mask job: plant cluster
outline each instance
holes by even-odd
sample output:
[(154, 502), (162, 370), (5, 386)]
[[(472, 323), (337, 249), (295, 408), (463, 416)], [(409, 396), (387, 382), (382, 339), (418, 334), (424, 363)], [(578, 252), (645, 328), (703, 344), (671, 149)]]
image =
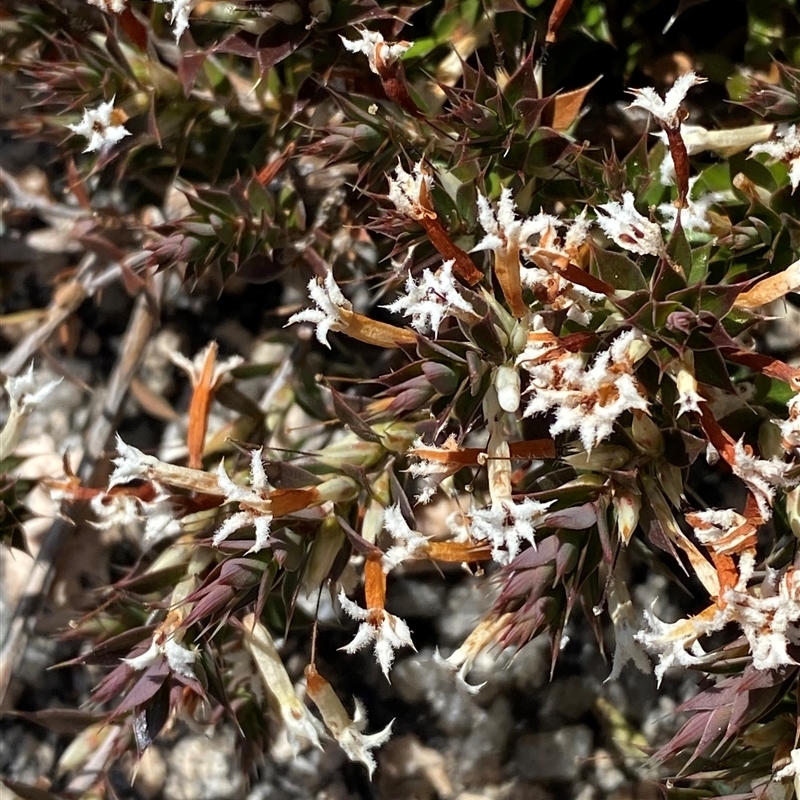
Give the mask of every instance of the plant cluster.
[[(358, 701), (340, 697), (317, 656), (315, 606), (330, 595), (352, 637), (339, 659), (367, 647), (388, 679), (396, 657), (414, 649), (414, 632), (387, 602), (387, 588), (414, 560), (464, 566), (496, 589), (495, 605), (459, 649), (439, 660), (466, 687), (477, 654), (550, 636), (555, 664), (565, 622), (582, 608), (601, 641), (609, 625), (615, 640), (611, 678), (632, 667), (662, 676), (676, 666), (702, 675), (701, 691), (684, 705), (688, 721), (658, 753), (676, 796), (800, 797), (798, 678), (800, 655), (800, 370), (760, 348), (758, 333), (800, 282), (800, 72), (777, 58), (766, 80), (733, 65), (721, 79), (742, 115), (734, 128), (687, 114), (708, 81), (699, 68), (627, 92), (627, 113), (645, 123), (628, 153), (575, 137), (592, 99), (591, 85), (557, 92), (547, 56), (578, 14), (572, 3), (399, 5), (361, 0), (286, 2), (260, 6), (175, 0), (169, 10), (136, 0), (84, 3), (75, 19), (51, 1), (18, 2), (2, 26), (6, 65), (22, 71), (38, 98), (14, 123), (51, 144), (64, 171), (64, 203), (81, 212), (74, 235), (95, 257), (90, 272), (113, 268), (128, 291), (158, 306), (167, 279), (176, 278), (187, 295), (238, 282), (276, 282), (290, 293), (268, 338), (294, 348), (280, 365), (220, 354), (214, 341), (194, 356), (171, 355), (191, 388), (178, 455), (146, 453), (116, 435), (108, 480), (91, 486), (64, 456), (65, 475), (46, 481), (65, 515), (127, 530), (140, 550), (135, 564), (67, 634), (85, 643), (77, 662), (107, 667), (92, 696), (102, 715), (78, 739), (104, 738), (108, 760), (132, 747), (143, 753), (173, 715), (200, 722), (235, 719), (248, 758), (263, 748), (277, 719), (296, 750), (332, 739), (371, 774), (392, 727), (372, 730)], [(634, 565), (659, 565), (698, 599), (686, 617), (670, 623), (633, 604), (626, 577)], [(30, 409), (47, 400), (30, 372), (5, 382), (12, 405), (0, 447), (9, 459)], [(308, 633), (305, 702), (287, 671), (275, 640), (289, 630)], [(762, 20), (759, 43), (790, 45), (778, 13)], [(420, 520), (429, 502), (448, 508), (447, 526), (433, 535)], [(238, 388), (252, 376), (268, 377), (270, 390), (256, 403)], [(599, 12), (591, 34), (610, 41), (615, 27), (600, 3), (586, 3)], [(724, 490), (712, 500), (706, 490), (714, 481)]]

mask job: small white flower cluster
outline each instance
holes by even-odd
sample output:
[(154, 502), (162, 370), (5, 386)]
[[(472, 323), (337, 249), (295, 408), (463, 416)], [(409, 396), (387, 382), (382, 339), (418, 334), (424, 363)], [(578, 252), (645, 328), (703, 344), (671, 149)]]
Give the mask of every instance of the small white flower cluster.
[(734, 622), (742, 629), (750, 647), (753, 666), (760, 671), (797, 664), (787, 651), (787, 646), (800, 644), (800, 582), (797, 571), (790, 569), (782, 573), (769, 569), (761, 586), (746, 588), (749, 570), (744, 570), (736, 586), (725, 591), (721, 598), (722, 606), (713, 605), (695, 617), (669, 624), (661, 621), (650, 612), (644, 612), (649, 628), (636, 634), (636, 639), (659, 658), (655, 673), (659, 683), (667, 669), (676, 665), (690, 667), (699, 664), (705, 653), (698, 640)]
[(542, 213), (524, 220), (516, 217), (516, 209), (511, 190), (505, 186), (502, 190), (496, 211), (487, 199), (479, 192), (477, 197), (480, 223), (486, 233), (485, 238), (473, 248), (472, 252), (488, 250), (499, 252), (512, 253), (522, 251), (529, 246), (529, 239), (536, 235), (545, 238), (560, 225), (559, 220), (554, 216)]
[(181, 534), (182, 527), (171, 499), (161, 486), (155, 483), (156, 497), (146, 501), (134, 495), (122, 492), (96, 495), (91, 501), (90, 506), (96, 518), (94, 526), (103, 530), (118, 526), (144, 525), (143, 541), (148, 545), (154, 545), (167, 538)]
[(659, 255), (663, 252), (664, 244), (659, 225), (647, 219), (636, 210), (634, 195), (630, 192), (624, 192), (622, 203), (614, 201), (598, 206), (605, 214), (597, 216), (598, 225), (608, 237), (623, 249), (643, 255), (647, 254)]
[(636, 96), (634, 101), (630, 104), (630, 108), (640, 108), (650, 113), (664, 128), (677, 129), (681, 126), (682, 121), (680, 113), (681, 106), (689, 90), (693, 87), (705, 83), (707, 79), (697, 76), (694, 71), (690, 71), (678, 77), (663, 99), (659, 97), (655, 89), (648, 87), (629, 91)]
[(342, 589), (338, 598), (343, 611), (351, 618), (361, 622), (353, 640), (342, 649), (349, 654), (354, 653), (374, 642), (374, 655), (387, 680), (395, 657), (395, 650), (405, 647), (409, 647), (416, 651), (411, 636), (410, 630), (404, 620), (381, 609), (362, 608), (348, 598)]
[(383, 36), (378, 32), (361, 29), (359, 32), (362, 39), (355, 41), (349, 40), (342, 36), (340, 37), (346, 50), (352, 53), (362, 53), (368, 57), (370, 70), (376, 74), (380, 74), (380, 69), (402, 58), (403, 54), (411, 47), (411, 43), (405, 42), (386, 43)]
[(389, 178), (389, 189), (388, 196), (399, 212), (404, 214), (412, 219), (418, 220), (433, 214), (429, 207), (429, 195), (433, 180), (432, 176), (424, 167), (422, 162), (418, 162), (414, 166), (413, 174), (407, 173), (399, 162), (395, 170), (395, 178)]
[(577, 431), (585, 449), (589, 452), (612, 433), (614, 423), (621, 414), (629, 410), (647, 411), (647, 400), (641, 393), (633, 374), (636, 354), (644, 344), (642, 337), (633, 329), (619, 335), (607, 350), (596, 356), (590, 367), (585, 368), (582, 355), (564, 352), (560, 357), (532, 364), (521, 361), (530, 374), (529, 401), (523, 416), (553, 412), (556, 418), (549, 428), (552, 436), (569, 431)]
[(503, 188), (496, 210), (482, 194), (478, 193), (479, 222), (487, 235), (473, 248), (472, 252), (491, 250), (498, 259), (509, 259), (516, 262), (520, 255), (535, 266), (519, 266), (521, 284), (530, 288), (542, 302), (553, 310), (568, 309), (569, 318), (584, 324), (588, 322), (587, 311), (591, 304), (604, 300), (602, 296), (567, 281), (553, 266), (553, 260), (561, 258), (575, 259), (578, 249), (588, 238), (592, 222), (584, 211), (570, 223), (562, 243), (558, 231), (567, 224), (552, 215), (541, 212), (528, 219), (518, 219), (510, 188)]
[(196, 652), (186, 648), (175, 639), (176, 632), (168, 633), (157, 630), (148, 649), (139, 655), (131, 658), (123, 658), (122, 661), (135, 671), (146, 670), (162, 658), (166, 659), (170, 670), (187, 678), (195, 678), (192, 666), (196, 659)]
[(255, 530), (255, 541), (248, 553), (257, 552), (268, 547), (272, 518), (268, 496), (270, 488), (262, 460), (262, 448), (251, 453), (251, 488), (241, 486), (233, 482), (224, 469), (224, 462), (219, 463), (216, 473), (217, 481), (225, 496), (225, 501), (238, 504), (241, 509), (225, 519), (213, 536), (213, 544), (218, 545), (236, 531), (251, 524)]
[(411, 318), (411, 326), (420, 333), (424, 334), (432, 330), (434, 335), (438, 337), (438, 331), (444, 319), (457, 314), (476, 315), (473, 307), (459, 292), (452, 271), (454, 261), (445, 261), (435, 273), (426, 268), (418, 282), (411, 275), (407, 276), (404, 295), (384, 307), (392, 313), (400, 313)]
[(756, 499), (760, 513), (765, 522), (772, 517), (772, 505), (777, 488), (786, 488), (796, 484), (797, 480), (792, 481), (788, 476), (791, 466), (774, 457), (768, 460), (755, 457), (749, 447), (745, 445), (743, 437), (736, 443), (734, 451), (735, 463), (731, 465), (733, 473), (743, 480)]
[[(188, 27), (189, 15), (197, 0), (155, 0), (155, 2), (162, 3), (169, 3), (173, 6), (168, 14), (168, 18), (173, 24), (176, 41), (179, 41), (181, 37)], [(121, 14), (126, 9), (126, 0), (87, 0), (88, 3), (105, 11), (117, 14)]]
[(100, 104), (97, 108), (85, 110), (81, 123), (66, 126), (74, 133), (84, 137), (89, 141), (83, 152), (89, 152), (100, 151), (111, 146), (130, 134), (123, 124), (128, 117), (123, 112), (114, 108), (115, 97), (108, 101)]
[(700, 176), (695, 176), (689, 179), (689, 190), (685, 206), (679, 209), (672, 203), (662, 203), (657, 208), (658, 213), (666, 219), (661, 226), (666, 230), (673, 230), (676, 219), (679, 215), (684, 231), (693, 231), (708, 232), (712, 223), (708, 218), (708, 212), (712, 204), (718, 202), (724, 198), (724, 194), (719, 192), (707, 192), (692, 200), (692, 193)]
[(316, 337), (320, 343), (331, 349), (326, 335), (332, 330), (337, 331), (342, 328), (341, 310), (352, 311), (352, 305), (344, 296), (334, 278), (332, 271), (329, 268), (322, 282), (316, 278), (312, 278), (307, 285), (309, 296), (316, 305), (316, 308), (305, 309), (292, 315), (287, 322), (287, 326), (293, 324), (301, 322), (310, 322), (316, 326)]
[(429, 540), (421, 533), (411, 529), (403, 516), (399, 506), (395, 504), (387, 508), (384, 513), (384, 528), (393, 537), (395, 544), (386, 551), (382, 558), (382, 564), (385, 572), (389, 572), (405, 561), (424, 558), (428, 551)]
[(472, 536), (479, 541), (487, 541), (492, 545), (492, 559), (502, 565), (509, 564), (518, 554), (525, 540), (535, 547), (535, 535), (537, 527), (545, 523), (547, 509), (555, 501), (541, 502), (528, 497), (517, 503), (510, 498), (495, 501), (486, 509), (473, 509), (470, 514)]
[(751, 156), (761, 153), (766, 154), (775, 161), (784, 161), (789, 163), (789, 179), (794, 192), (800, 184), (800, 133), (796, 124), (782, 124), (777, 126), (774, 140), (753, 145), (750, 149)]

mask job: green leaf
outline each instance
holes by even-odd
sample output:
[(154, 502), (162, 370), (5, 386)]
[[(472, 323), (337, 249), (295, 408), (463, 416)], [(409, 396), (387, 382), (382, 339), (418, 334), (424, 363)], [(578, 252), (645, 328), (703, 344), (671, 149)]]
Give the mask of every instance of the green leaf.
[(591, 255), (595, 275), (616, 289), (621, 289), (634, 291), (647, 289), (647, 283), (639, 266), (626, 256), (622, 254), (604, 250), (593, 246)]

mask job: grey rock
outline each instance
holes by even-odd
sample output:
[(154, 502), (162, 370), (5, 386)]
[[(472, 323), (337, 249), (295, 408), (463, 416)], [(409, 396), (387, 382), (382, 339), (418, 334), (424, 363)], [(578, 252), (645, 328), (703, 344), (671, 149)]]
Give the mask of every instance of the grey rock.
[(556, 731), (543, 733), (531, 733), (521, 736), (517, 742), (514, 763), (517, 774), (524, 779), (538, 782), (567, 781), (576, 781), (580, 776), (584, 765), (591, 754), (593, 741), (592, 731), (586, 726), (579, 725), (564, 727)]
[(392, 613), (404, 619), (413, 618), (436, 618), (441, 611), (445, 595), (445, 586), (438, 577), (433, 581), (416, 580), (408, 577), (393, 582), (390, 589), (388, 599), (388, 606)]
[(465, 786), (481, 786), (495, 782), (501, 777), (501, 767), (504, 760), (509, 740), (514, 724), (509, 700), (499, 696), (488, 709), (479, 709), (473, 719), (473, 729), (463, 742), (459, 750), (459, 756), (456, 760), (458, 767), (457, 777)]
[(210, 738), (193, 734), (178, 741), (169, 755), (167, 776), (164, 788), (164, 800), (234, 800), (245, 797), (245, 777), (240, 768), (235, 748), (235, 733), (229, 728), (222, 728)]
[(576, 675), (557, 680), (547, 687), (544, 702), (540, 710), (541, 719), (548, 719), (559, 720), (563, 722), (576, 722), (590, 710), (601, 689), (593, 678), (582, 675)]
[(468, 580), (449, 592), (446, 604), (437, 621), (438, 637), (439, 645), (459, 647), (490, 608), (492, 599), (489, 587), (478, 581)]

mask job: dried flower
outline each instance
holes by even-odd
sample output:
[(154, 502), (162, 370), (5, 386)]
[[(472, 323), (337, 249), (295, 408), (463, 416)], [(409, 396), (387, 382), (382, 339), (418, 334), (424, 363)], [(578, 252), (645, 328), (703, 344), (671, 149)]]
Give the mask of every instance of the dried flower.
[(114, 108), (115, 96), (109, 101), (102, 103), (95, 109), (86, 110), (80, 123), (66, 126), (74, 133), (83, 136), (89, 141), (83, 152), (90, 152), (97, 151), (114, 144), (131, 134), (124, 126), (127, 116), (124, 111)]
[(635, 198), (631, 192), (624, 192), (622, 203), (614, 201), (598, 206), (605, 213), (597, 218), (598, 224), (605, 234), (623, 249), (643, 255), (647, 254), (658, 255), (663, 251), (664, 245), (659, 226), (641, 215), (635, 208)]
[(716, 552), (724, 554), (738, 554), (748, 549), (754, 549), (756, 544), (756, 528), (743, 516), (731, 509), (710, 509), (702, 511), (685, 514), (687, 522), (692, 526), (699, 541), (709, 546)]
[(781, 124), (776, 127), (775, 133), (776, 139), (766, 142), (753, 145), (750, 149), (750, 154), (766, 153), (772, 160), (789, 162), (789, 177), (793, 192), (800, 184), (800, 132), (795, 124)]
[(623, 667), (630, 661), (641, 671), (648, 674), (652, 669), (640, 642), (636, 641), (636, 633), (640, 630), (641, 626), (633, 607), (625, 582), (612, 574), (609, 592), (609, 613), (614, 627), (615, 647), (612, 669), (606, 681), (618, 679)]
[(25, 423), (30, 415), (54, 390), (61, 383), (61, 379), (51, 381), (36, 389), (36, 381), (32, 362), (27, 372), (18, 377), (10, 376), (6, 379), (5, 388), (9, 398), (9, 414), (5, 424), (0, 434), (0, 453), (4, 457), (12, 453), (17, 448)]
[(368, 735), (363, 733), (367, 721), (363, 706), (356, 698), (355, 702), (355, 711), (352, 721), (329, 682), (318, 673), (314, 665), (310, 663), (305, 670), (308, 695), (317, 707), (328, 730), (350, 760), (361, 763), (366, 767), (371, 778), (376, 766), (375, 758), (370, 751), (390, 740), (393, 721), (377, 733)]
[(399, 313), (412, 318), (411, 327), (423, 334), (432, 329), (436, 338), (442, 321), (448, 316), (477, 316), (472, 306), (459, 292), (452, 272), (454, 260), (446, 261), (435, 273), (427, 269), (423, 270), (422, 276), (417, 283), (410, 274), (406, 280), (405, 294), (384, 307), (392, 313)]
[(281, 659), (269, 630), (252, 613), (244, 616), (242, 620), (242, 627), (245, 645), (253, 658), (265, 688), (274, 699), (280, 711), (293, 752), (296, 756), (302, 745), (308, 743), (321, 749), (318, 730), (319, 724), (297, 695), (291, 680)]

